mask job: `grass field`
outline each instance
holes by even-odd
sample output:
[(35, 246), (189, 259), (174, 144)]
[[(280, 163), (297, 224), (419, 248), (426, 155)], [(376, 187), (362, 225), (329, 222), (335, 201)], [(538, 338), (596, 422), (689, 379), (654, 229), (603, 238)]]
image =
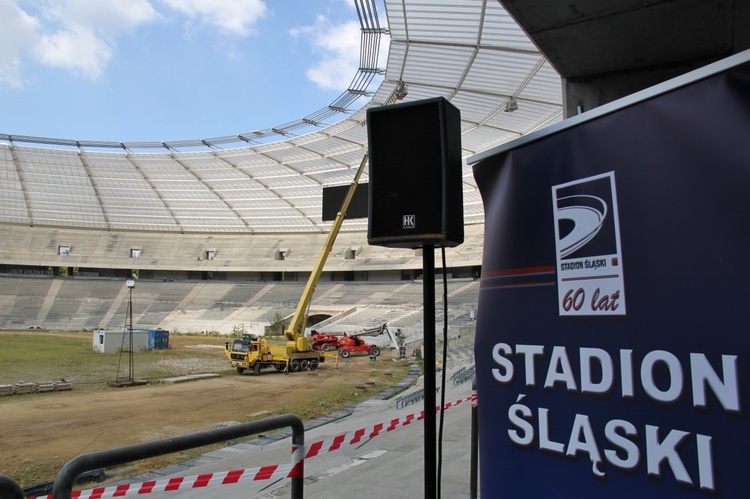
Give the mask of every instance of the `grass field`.
[[(409, 362), (391, 362), (387, 351), (374, 363), (364, 357), (352, 357), (335, 365), (323, 364), (318, 371), (289, 374), (264, 371), (261, 375), (239, 375), (230, 368), (222, 350), (226, 338), (184, 335), (170, 335), (170, 349), (134, 353), (135, 377), (149, 379), (145, 387), (115, 388), (108, 383), (117, 379), (118, 368), (127, 369), (127, 355), (97, 353), (92, 348), (93, 334), (93, 333), (0, 332), (0, 383), (54, 381), (63, 378), (73, 383), (73, 391), (0, 396), (0, 472), (25, 486), (52, 479), (63, 464), (78, 454), (214, 428), (228, 421), (248, 421), (286, 413), (295, 414), (304, 420), (330, 413), (367, 398), (402, 379), (409, 370)], [(135, 464), (127, 468), (127, 475), (138, 474), (189, 459), (209, 450), (202, 448)], [(202, 372), (217, 373), (221, 378), (175, 384), (162, 383), (163, 378)], [(106, 470), (115, 479), (123, 479), (125, 471)], [(369, 384), (365, 392), (356, 388)]]
[[(18, 382), (31, 382), (52, 381), (64, 378), (78, 386), (115, 381), (119, 373), (128, 375), (129, 361), (128, 354), (95, 352), (92, 345), (93, 337), (91, 333), (4, 332), (0, 332), (0, 384), (12, 384)], [(178, 360), (191, 359), (195, 365), (193, 372), (200, 369), (203, 360), (225, 364), (227, 371), (229, 367), (221, 348), (196, 348), (202, 345), (223, 346), (226, 338), (186, 335), (171, 335), (169, 349), (138, 352), (134, 353), (134, 373), (137, 378), (156, 379), (190, 373)], [(206, 372), (215, 372), (214, 368)]]

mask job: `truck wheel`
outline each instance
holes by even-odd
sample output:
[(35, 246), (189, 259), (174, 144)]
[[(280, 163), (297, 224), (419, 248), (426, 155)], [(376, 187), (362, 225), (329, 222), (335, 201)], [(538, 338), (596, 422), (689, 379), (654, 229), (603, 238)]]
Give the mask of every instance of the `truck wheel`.
[(260, 374), (261, 369), (261, 365), (260, 362), (256, 362), (253, 367), (253, 371), (255, 375), (256, 375)]
[(298, 372), (300, 369), (300, 365), (299, 361), (295, 359), (290, 362), (290, 370), (293, 372)]
[(236, 369), (238, 374), (243, 374), (244, 370), (245, 369), (241, 367), (237, 367)]
[(284, 370), (286, 366), (282, 363), (278, 363), (274, 365), (276, 371), (282, 371)]
[(310, 369), (310, 361), (307, 359), (303, 359), (300, 364), (301, 370), (305, 371)]
[(338, 353), (344, 358), (349, 358), (350, 356), (350, 354), (349, 350), (343, 349)]
[(371, 350), (371, 355), (378, 356), (379, 356), (380, 352), (379, 348), (375, 347), (374, 346)]
[(319, 365), (319, 361), (317, 359), (313, 359), (311, 360), (310, 361), (310, 370), (313, 371), (317, 370), (317, 369)]
[(331, 348), (330, 344), (326, 343), (325, 342), (322, 346), (322, 350), (326, 352), (330, 350)]

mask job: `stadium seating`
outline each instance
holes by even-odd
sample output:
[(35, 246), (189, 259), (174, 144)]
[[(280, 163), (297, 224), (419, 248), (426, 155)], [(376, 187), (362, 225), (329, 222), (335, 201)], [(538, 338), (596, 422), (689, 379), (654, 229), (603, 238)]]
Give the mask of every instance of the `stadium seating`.
[[(184, 332), (232, 332), (240, 324), (271, 323), (275, 316), (287, 317), (293, 312), (304, 288), (305, 282), (247, 282), (138, 280), (132, 291), (133, 326), (146, 329), (159, 328)], [(36, 329), (70, 331), (81, 331), (99, 328), (117, 329), (128, 325), (131, 294), (124, 279), (0, 275), (0, 329), (9, 330)], [(333, 316), (331, 327), (336, 328), (364, 328), (387, 322), (394, 327), (421, 329), (423, 284), (415, 280), (396, 282), (326, 282), (317, 288), (310, 314), (318, 313)], [(449, 324), (462, 324), (468, 322), (476, 307), (479, 288), (478, 281), (469, 279), (449, 280)], [(442, 304), (442, 282), (436, 284), (436, 299)], [(437, 313), (442, 322), (442, 308)]]

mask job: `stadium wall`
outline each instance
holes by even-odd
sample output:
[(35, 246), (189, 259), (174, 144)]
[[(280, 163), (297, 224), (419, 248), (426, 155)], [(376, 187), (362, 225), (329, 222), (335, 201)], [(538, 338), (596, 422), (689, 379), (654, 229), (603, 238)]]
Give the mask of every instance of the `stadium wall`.
[[(293, 233), (249, 234), (113, 231), (0, 224), (0, 274), (62, 275), (88, 277), (127, 277), (136, 269), (140, 278), (171, 280), (306, 281), (315, 264), (328, 234)], [(420, 277), (422, 265), (421, 250), (368, 246), (366, 232), (340, 232), (327, 261), (321, 280), (339, 281), (380, 280), (407, 280)], [(446, 249), (447, 263), (454, 277), (477, 277), (481, 265), (484, 225), (466, 225), (465, 243), (458, 247)], [(441, 258), (435, 258), (439, 267)]]

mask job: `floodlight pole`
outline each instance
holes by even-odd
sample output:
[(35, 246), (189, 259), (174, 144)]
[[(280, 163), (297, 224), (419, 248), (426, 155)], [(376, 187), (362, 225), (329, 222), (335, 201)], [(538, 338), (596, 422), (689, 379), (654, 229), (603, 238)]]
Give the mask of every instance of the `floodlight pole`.
[(424, 499), (431, 499), (436, 497), (437, 474), (436, 440), (436, 368), (435, 339), (435, 290), (434, 247), (431, 243), (422, 246), (423, 256), (423, 270), (424, 348), (423, 352), (424, 368), (424, 432), (425, 443), (424, 447), (425, 467)]
[(134, 371), (134, 351), (133, 325), (133, 302), (132, 297), (133, 289), (135, 286), (135, 280), (132, 279), (127, 280), (127, 285), (129, 289), (129, 304), (128, 308), (129, 320), (129, 339), (130, 343), (129, 350), (129, 382), (133, 383), (135, 378)]

